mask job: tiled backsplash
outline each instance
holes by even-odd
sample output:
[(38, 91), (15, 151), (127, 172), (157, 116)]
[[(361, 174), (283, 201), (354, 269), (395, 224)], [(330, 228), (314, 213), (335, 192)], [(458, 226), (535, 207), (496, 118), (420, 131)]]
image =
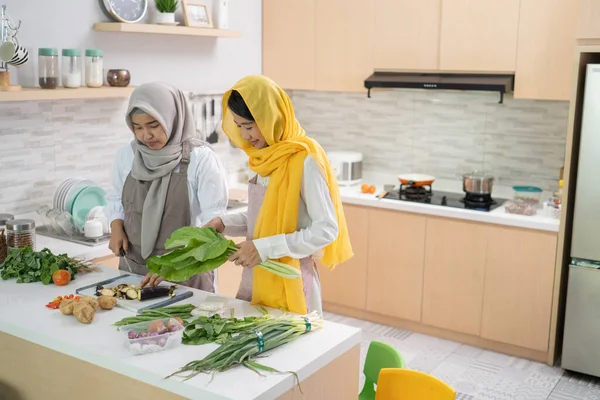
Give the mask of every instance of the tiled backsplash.
[[(42, 204), (51, 204), (55, 187), (63, 180), (69, 177), (80, 176), (93, 180), (106, 189), (109, 189), (109, 180), (116, 150), (131, 141), (133, 135), (126, 126), (124, 117), (128, 102), (121, 100), (68, 100), (70, 101), (0, 103), (0, 212), (23, 213), (34, 211)], [(230, 148), (226, 140), (222, 139), (214, 148), (227, 169), (234, 171), (240, 169), (240, 157), (239, 150)]]
[(560, 166), (563, 166), (568, 116), (568, 102), (550, 101), (518, 100), (506, 95), (504, 104), (498, 104), (499, 93), (409, 90), (372, 91), (372, 98), (367, 98), (367, 94), (293, 91), (292, 97), (297, 117), (309, 135), (317, 139), (326, 150), (354, 150), (363, 152), (365, 170), (376, 172), (414, 172), (431, 174), (439, 178), (454, 178), (459, 174), (476, 169), (490, 171), (502, 185), (525, 184), (539, 186), (546, 190), (556, 190)]
[[(363, 151), (365, 169), (374, 172), (418, 172), (429, 173), (441, 178), (454, 178), (457, 174), (476, 169), (486, 169), (494, 173), (502, 184), (534, 184), (553, 191), (563, 162), (568, 109), (567, 102), (528, 101), (505, 98), (505, 104), (499, 105), (497, 93), (479, 93), (395, 90), (374, 92), (370, 100), (364, 94), (293, 91), (292, 96), (298, 118), (309, 135), (317, 139), (327, 150), (347, 149)], [(54, 188), (67, 177), (81, 176), (94, 180), (107, 190), (116, 149), (130, 142), (132, 136), (124, 122), (126, 100), (71, 100), (71, 101), (0, 103), (0, 212), (26, 213), (36, 210), (40, 204), (51, 204)], [(229, 172), (237, 172), (244, 165), (245, 157), (237, 150), (231, 148), (225, 138), (221, 138), (215, 149)]]

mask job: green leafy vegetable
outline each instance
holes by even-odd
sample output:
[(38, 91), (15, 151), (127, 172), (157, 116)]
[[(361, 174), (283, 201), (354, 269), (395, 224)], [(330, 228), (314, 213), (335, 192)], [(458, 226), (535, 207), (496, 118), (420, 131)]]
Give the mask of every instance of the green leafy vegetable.
[[(217, 268), (224, 264), (232, 254), (238, 250), (233, 241), (227, 239), (212, 228), (182, 227), (174, 232), (165, 243), (165, 249), (172, 251), (161, 256), (150, 257), (147, 261), (147, 266), (150, 272), (157, 274), (172, 282), (181, 282), (189, 279), (196, 274), (208, 272)], [(256, 266), (288, 279), (299, 279), (300, 271), (292, 266), (272, 260), (268, 260)]]
[(75, 279), (75, 275), (79, 272), (88, 272), (96, 269), (90, 268), (88, 263), (73, 259), (65, 254), (58, 255), (54, 255), (49, 249), (45, 248), (39, 252), (34, 251), (30, 246), (20, 249), (11, 249), (7, 258), (0, 266), (0, 277), (4, 280), (13, 279), (17, 279), (17, 283), (24, 283), (41, 282), (46, 285), (52, 283), (52, 277), (53, 273), (59, 270), (67, 270), (71, 275), (71, 280)]
[(188, 345), (200, 345), (210, 343), (215, 343), (222, 344), (232, 338), (235, 334), (255, 329), (255, 327), (268, 320), (275, 319), (273, 315), (268, 314), (257, 317), (253, 316), (246, 317), (242, 319), (232, 318), (224, 318), (218, 315), (214, 315), (209, 317), (203, 316), (197, 318), (187, 324), (184, 333), (182, 343)]

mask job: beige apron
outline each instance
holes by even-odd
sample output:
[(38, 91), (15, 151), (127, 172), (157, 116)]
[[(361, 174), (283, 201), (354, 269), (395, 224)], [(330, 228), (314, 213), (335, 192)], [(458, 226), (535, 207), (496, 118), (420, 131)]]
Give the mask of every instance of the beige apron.
[[(316, 264), (311, 256), (300, 260), (300, 265), (303, 284), (303, 290), (305, 295), (308, 312), (317, 311), (322, 314), (321, 294), (320, 283)], [(249, 181), (248, 190), (247, 234), (246, 239), (253, 240), (253, 234), (257, 218), (265, 196), (266, 187), (257, 183), (257, 176)], [(242, 279), (236, 298), (246, 301), (252, 301), (253, 268), (243, 268)]]
[[(133, 178), (130, 173), (127, 177), (123, 188), (122, 199), (125, 214), (124, 229), (129, 241), (129, 247), (126, 256), (120, 258), (119, 269), (141, 275), (145, 275), (149, 272), (144, 259), (141, 254), (141, 226), (143, 205), (152, 182), (139, 181)], [(179, 172), (173, 172), (170, 180), (159, 232), (152, 256), (165, 254), (164, 243), (174, 231), (184, 226), (189, 226), (191, 221), (187, 174), (190, 158), (191, 145), (186, 141), (183, 145), (183, 154)], [(188, 280), (177, 284), (215, 293), (214, 271), (196, 275)]]

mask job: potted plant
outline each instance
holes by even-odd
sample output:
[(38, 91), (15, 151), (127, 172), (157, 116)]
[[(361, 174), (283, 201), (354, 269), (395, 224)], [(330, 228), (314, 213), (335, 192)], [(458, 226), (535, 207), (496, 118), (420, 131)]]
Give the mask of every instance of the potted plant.
[(156, 17), (156, 24), (175, 24), (175, 12), (178, 6), (178, 0), (155, 0), (155, 2), (158, 13)]

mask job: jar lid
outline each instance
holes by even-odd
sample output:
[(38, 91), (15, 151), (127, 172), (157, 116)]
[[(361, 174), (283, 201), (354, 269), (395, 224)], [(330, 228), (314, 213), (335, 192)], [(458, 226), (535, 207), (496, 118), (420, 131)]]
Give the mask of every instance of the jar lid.
[(7, 222), (14, 219), (14, 215), (6, 213), (0, 213), (0, 226), (2, 226), (6, 225)]
[(58, 56), (58, 50), (55, 48), (39, 48), (38, 51), (38, 55), (45, 56)]
[(103, 51), (98, 49), (86, 49), (85, 54), (86, 56), (93, 57), (102, 57), (103, 55)]
[(24, 231), (31, 230), (35, 228), (35, 221), (28, 219), (15, 219), (17, 220), (12, 220), (8, 221), (6, 226), (8, 230), (15, 231)]
[(62, 56), (69, 56), (74, 57), (81, 56), (81, 51), (78, 49), (63, 49), (62, 52)]

